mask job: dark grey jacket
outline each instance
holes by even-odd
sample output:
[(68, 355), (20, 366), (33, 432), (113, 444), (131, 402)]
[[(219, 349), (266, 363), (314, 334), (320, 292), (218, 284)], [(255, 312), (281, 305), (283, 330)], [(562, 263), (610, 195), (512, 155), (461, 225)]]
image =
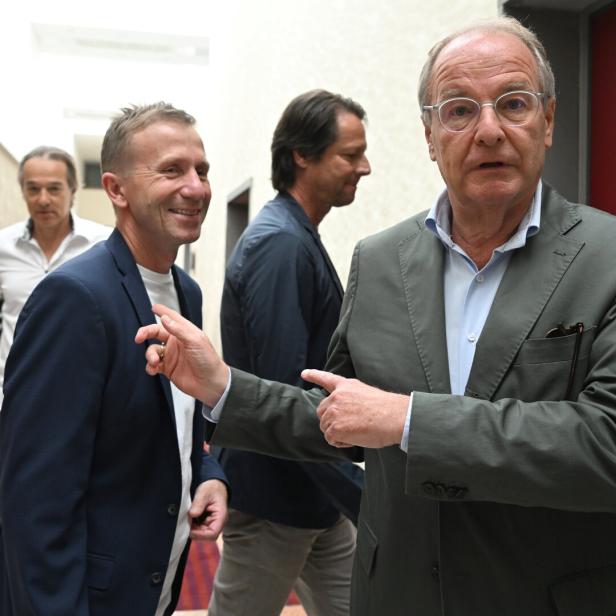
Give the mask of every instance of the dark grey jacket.
[[(399, 393), (415, 392), (408, 455), (395, 446), (377, 450), (334, 450), (322, 439), (313, 413), (320, 396), (274, 383), (266, 383), (234, 370), (233, 385), (213, 442), (295, 457), (331, 458), (341, 455), (365, 456), (366, 472), (352, 590), (353, 616), (589, 616), (616, 614), (616, 219), (589, 207), (570, 204), (544, 185), (541, 230), (514, 254), (499, 288), (478, 344), (465, 396), (450, 395), (443, 304), (444, 247), (424, 225), (424, 213), (359, 243), (355, 252), (341, 318), (331, 345), (327, 369)], [(570, 400), (564, 400), (577, 336), (546, 337), (546, 333), (560, 323), (568, 324), (584, 323)]]

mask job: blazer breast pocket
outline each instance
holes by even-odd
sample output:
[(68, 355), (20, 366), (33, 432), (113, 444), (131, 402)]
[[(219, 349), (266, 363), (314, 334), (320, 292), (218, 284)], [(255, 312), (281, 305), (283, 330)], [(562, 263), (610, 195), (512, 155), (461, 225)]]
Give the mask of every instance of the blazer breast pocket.
[[(498, 398), (513, 397), (524, 401), (551, 400), (563, 400), (569, 390), (569, 399), (575, 399), (582, 388), (587, 372), (589, 355), (597, 330), (597, 325), (583, 331), (580, 337), (577, 333), (562, 336), (543, 338), (531, 338), (524, 341), (519, 350), (508, 373), (505, 378), (498, 393)], [(578, 335), (580, 339), (577, 353)], [(572, 378), (571, 388), (568, 385)]]
[(112, 582), (115, 565), (115, 561), (112, 557), (89, 553), (87, 556), (87, 571), (86, 576), (88, 588), (100, 591), (104, 591), (109, 589)]

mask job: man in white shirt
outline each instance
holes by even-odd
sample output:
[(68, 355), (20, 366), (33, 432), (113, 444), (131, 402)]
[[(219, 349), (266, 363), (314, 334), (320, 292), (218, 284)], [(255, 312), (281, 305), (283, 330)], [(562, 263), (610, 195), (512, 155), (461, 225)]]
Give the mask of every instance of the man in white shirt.
[[(94, 243), (107, 238), (112, 228), (76, 216), (71, 211), (77, 186), (75, 162), (68, 153), (58, 148), (47, 146), (40, 146), (27, 153), (19, 164), (18, 179), (29, 213), (28, 219), (0, 230), (0, 311), (1, 321), (0, 344), (0, 390), (3, 383), (5, 363), (12, 343), (17, 319), (30, 293), (46, 274), (85, 250)], [(0, 391), (0, 406), (2, 402), (2, 395)]]
[(4, 406), (0, 418), (0, 613), (4, 616), (120, 616), (169, 616), (177, 603), (188, 547), (188, 538), (215, 540), (226, 518), (227, 491), (224, 474), (215, 459), (203, 452), (204, 420), (193, 399), (179, 391), (165, 378), (153, 380), (143, 373), (139, 360), (146, 348), (134, 345), (134, 333), (139, 325), (153, 323), (152, 302), (166, 301), (194, 323), (201, 324), (201, 293), (197, 284), (174, 263), (180, 246), (198, 240), (211, 197), (206, 156), (192, 116), (165, 103), (124, 109), (107, 130), (102, 149), (103, 184), (116, 212), (116, 228), (109, 237), (45, 277), (33, 292), (22, 310), (6, 369)]

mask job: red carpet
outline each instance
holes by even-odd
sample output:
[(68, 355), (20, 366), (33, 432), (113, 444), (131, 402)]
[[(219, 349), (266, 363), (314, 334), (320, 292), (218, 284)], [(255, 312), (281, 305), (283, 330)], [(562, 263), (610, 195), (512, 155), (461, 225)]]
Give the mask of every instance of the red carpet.
[(188, 561), (186, 566), (177, 610), (187, 610), (206, 609), (208, 605), (214, 578), (219, 559), (219, 552), (215, 542), (192, 542), (189, 553)]
[[(214, 542), (192, 542), (186, 567), (179, 601), (176, 610), (191, 610), (206, 609), (208, 606), (213, 582), (219, 559), (219, 552), (217, 546)], [(300, 604), (297, 598), (293, 592), (287, 604)]]

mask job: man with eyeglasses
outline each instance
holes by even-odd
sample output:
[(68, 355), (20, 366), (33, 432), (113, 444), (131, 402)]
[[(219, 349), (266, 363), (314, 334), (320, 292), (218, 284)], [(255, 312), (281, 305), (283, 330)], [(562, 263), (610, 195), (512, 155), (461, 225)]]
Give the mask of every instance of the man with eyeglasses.
[[(327, 372), (305, 371), (303, 377), (328, 392), (305, 392), (229, 369), (211, 350), (203, 333), (162, 306), (163, 324), (142, 330), (137, 340), (157, 336), (168, 344), (164, 361), (159, 361), (156, 344), (146, 353), (148, 373), (165, 373), (213, 408), (213, 443), (287, 456), (320, 459), (338, 456), (365, 458), (366, 474), (352, 587), (352, 614), (378, 616), (594, 616), (616, 614), (616, 224), (611, 216), (567, 201), (541, 180), (545, 154), (552, 142), (555, 109), (554, 80), (544, 49), (533, 33), (511, 18), (501, 18), (463, 29), (442, 40), (431, 51), (420, 78), (419, 99), (430, 157), (437, 163), (447, 186), (430, 210), (357, 244), (340, 320), (330, 346)], [(327, 442), (318, 440), (318, 422)]]

